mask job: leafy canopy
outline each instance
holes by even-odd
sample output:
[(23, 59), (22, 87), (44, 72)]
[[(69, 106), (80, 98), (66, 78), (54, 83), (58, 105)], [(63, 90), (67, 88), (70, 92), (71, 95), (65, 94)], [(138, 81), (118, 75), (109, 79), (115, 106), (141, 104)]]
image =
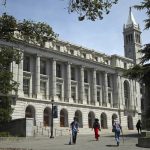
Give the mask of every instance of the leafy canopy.
[(69, 13), (75, 12), (80, 15), (79, 16), (78, 18), (80, 22), (81, 21), (85, 19), (88, 19), (94, 21), (97, 19), (103, 19), (103, 15), (104, 13), (107, 14), (109, 13), (111, 8), (113, 4), (117, 4), (118, 0), (69, 0), (69, 4), (68, 9)]
[(28, 20), (23, 20), (23, 22), (19, 22), (12, 16), (10, 16), (5, 13), (3, 13), (3, 14), (0, 18), (0, 38), (9, 41), (14, 39), (15, 38), (21, 39), (25, 41), (26, 42), (31, 42), (35, 44), (40, 44), (38, 45), (43, 46), (45, 42), (50, 41), (56, 38), (58, 35), (54, 33), (52, 29), (48, 24), (39, 22), (36, 23), (32, 21)]

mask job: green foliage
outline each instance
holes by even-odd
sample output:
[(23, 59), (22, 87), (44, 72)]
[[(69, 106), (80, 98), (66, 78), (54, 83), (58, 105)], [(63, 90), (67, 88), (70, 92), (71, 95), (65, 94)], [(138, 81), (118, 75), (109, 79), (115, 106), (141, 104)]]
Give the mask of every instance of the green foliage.
[[(56, 38), (58, 35), (55, 34), (50, 26), (45, 23), (41, 23), (41, 22), (36, 23), (32, 21), (25, 20), (22, 22), (17, 22), (17, 20), (12, 16), (10, 16), (5, 13), (0, 17), (0, 39), (3, 39), (9, 42), (14, 40), (17, 38), (18, 40), (22, 40), (26, 42), (31, 42), (35, 44), (37, 44), (41, 46), (44, 46), (45, 42), (50, 41)], [(14, 61), (17, 64), (19, 64), (22, 58), (22, 54), (21, 54), (20, 50), (13, 48), (14, 47), (0, 45), (0, 123), (4, 123), (10, 121), (11, 119), (11, 115), (13, 111), (10, 101), (11, 101), (9, 94), (12, 90), (17, 91), (18, 87), (19, 84), (15, 81), (13, 79), (13, 73), (9, 70), (11, 70), (11, 65)]]
[(0, 132), (0, 137), (10, 137), (11, 136), (9, 132)]
[(40, 46), (44, 46), (45, 42), (50, 41), (56, 38), (58, 35), (54, 33), (52, 29), (48, 24), (39, 22), (37, 23), (36, 23), (32, 21), (27, 20), (23, 20), (23, 22), (17, 22), (17, 20), (12, 16), (10, 16), (5, 13), (0, 17), (0, 38), (2, 39), (6, 39), (7, 41), (11, 41), (16, 38), (24, 40), (26, 42), (31, 42), (35, 44), (39, 44)]
[(12, 47), (6, 46), (8, 47), (4, 46), (1, 46), (0, 49), (0, 93), (7, 95), (10, 91), (15, 90), (16, 92), (18, 85), (18, 83), (17, 82), (13, 80), (13, 74), (14, 73), (10, 72), (10, 67), (12, 62), (16, 62), (18, 65), (21, 60), (21, 54), (19, 50), (15, 49)]
[(78, 17), (79, 21), (81, 21), (85, 19), (85, 18), (90, 20), (95, 21), (97, 19), (103, 19), (103, 15), (104, 13), (107, 14), (109, 13), (111, 8), (113, 4), (117, 4), (118, 0), (70, 0), (69, 3), (68, 11), (71, 12), (77, 12), (79, 15), (79, 19)]
[(5, 13), (0, 17), (0, 38), (7, 39), (5, 40), (9, 40), (13, 39), (14, 34), (14, 30), (15, 31), (17, 26), (16, 19), (12, 16), (10, 16)]
[(5, 95), (6, 96), (0, 96), (0, 123), (2, 123), (9, 122), (11, 119), (11, 115), (13, 111), (12, 107), (11, 109), (10, 97), (9, 97)]
[(138, 10), (146, 10), (146, 13), (148, 17), (149, 18), (144, 20), (145, 24), (145, 29), (149, 29), (150, 27), (150, 0), (143, 0), (140, 5), (135, 5), (134, 7)]
[(132, 79), (137, 79), (146, 85), (150, 85), (150, 61), (149, 63), (150, 59), (150, 44), (146, 44), (143, 49), (138, 52), (140, 52), (144, 55), (142, 56), (140, 64), (138, 64), (134, 65), (134, 66), (126, 71), (125, 71), (124, 75)]
[(11, 47), (6, 46), (8, 47), (1, 46), (0, 49), (0, 123), (2, 123), (7, 122), (11, 120), (11, 115), (13, 111), (13, 109), (11, 107), (11, 102), (10, 104), (11, 98), (10, 100), (9, 92), (13, 90), (17, 92), (18, 84), (17, 82), (13, 80), (13, 74), (10, 70), (11, 63), (14, 61), (14, 62), (19, 63), (21, 60), (21, 53), (17, 50)]

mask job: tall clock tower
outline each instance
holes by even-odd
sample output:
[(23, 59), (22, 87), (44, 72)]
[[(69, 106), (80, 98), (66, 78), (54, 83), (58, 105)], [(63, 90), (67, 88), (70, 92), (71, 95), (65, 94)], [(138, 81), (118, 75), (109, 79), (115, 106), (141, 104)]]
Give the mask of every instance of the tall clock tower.
[(130, 6), (128, 19), (126, 24), (124, 24), (123, 32), (124, 38), (124, 51), (125, 57), (132, 59), (133, 59), (135, 64), (138, 64), (140, 62), (141, 54), (141, 53), (137, 52), (142, 48), (141, 41), (141, 33), (140, 29), (139, 24), (137, 24), (131, 10), (131, 8)]

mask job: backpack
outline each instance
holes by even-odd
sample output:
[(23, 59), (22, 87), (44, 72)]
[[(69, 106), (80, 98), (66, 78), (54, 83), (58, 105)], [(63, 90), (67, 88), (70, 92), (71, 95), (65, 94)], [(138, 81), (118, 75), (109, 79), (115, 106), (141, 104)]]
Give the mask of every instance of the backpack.
[(100, 126), (99, 122), (94, 122), (93, 127), (94, 128), (100, 128)]
[(121, 131), (121, 127), (119, 123), (114, 123), (113, 127), (112, 132), (120, 132)]
[(78, 132), (78, 123), (75, 121), (74, 120), (71, 124), (72, 131), (74, 132)]

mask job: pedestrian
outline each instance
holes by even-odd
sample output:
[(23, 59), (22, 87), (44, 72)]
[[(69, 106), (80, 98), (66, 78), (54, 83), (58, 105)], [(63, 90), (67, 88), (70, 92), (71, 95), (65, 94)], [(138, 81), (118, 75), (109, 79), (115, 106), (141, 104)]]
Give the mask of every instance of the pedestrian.
[(117, 118), (115, 120), (114, 119), (113, 130), (115, 134), (115, 139), (117, 143), (117, 146), (119, 146), (120, 140), (120, 132), (122, 132), (122, 128)]
[(136, 125), (137, 131), (138, 129), (138, 135), (140, 133), (141, 135), (142, 125), (141, 120), (139, 119)]
[(96, 118), (93, 124), (93, 128), (91, 129), (94, 129), (95, 137), (95, 138), (98, 142), (99, 138), (99, 131), (101, 130), (100, 127), (99, 119)]
[(78, 118), (74, 117), (74, 121), (70, 124), (70, 126), (72, 133), (72, 143), (75, 144), (76, 144), (77, 134), (79, 130), (78, 131), (79, 125), (77, 121), (77, 119)]

